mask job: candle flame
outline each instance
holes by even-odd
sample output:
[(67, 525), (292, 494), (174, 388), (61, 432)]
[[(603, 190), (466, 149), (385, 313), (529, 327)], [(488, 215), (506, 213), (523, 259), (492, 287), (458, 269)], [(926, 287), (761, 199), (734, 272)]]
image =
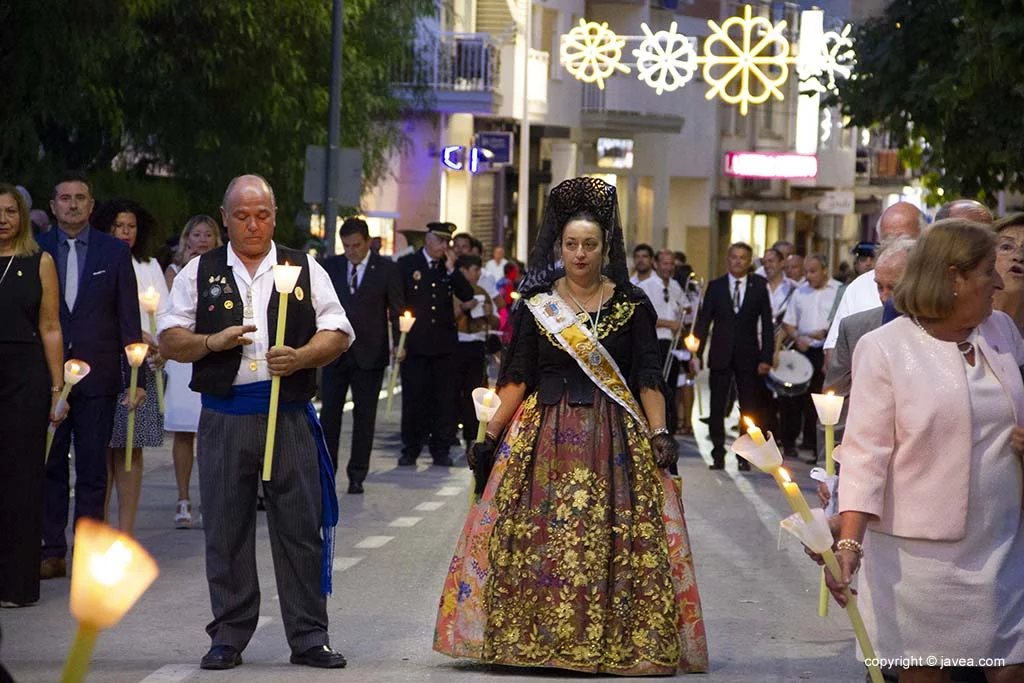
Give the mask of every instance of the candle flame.
[(745, 416), (742, 418), (748, 429), (755, 429), (758, 427), (749, 416)]
[(77, 363), (73, 363), (71, 364), (71, 368), (70, 370), (71, 374), (76, 375), (80, 372), (80, 365)]
[(827, 397), (828, 396), (833, 396), (835, 395), (834, 390), (830, 390), (826, 392)]
[(785, 481), (787, 483), (792, 483), (792, 480), (788, 472), (785, 468), (780, 467), (779, 470), (781, 476)]
[(407, 319), (411, 318), (412, 316), (411, 312), (407, 310), (403, 313), (403, 317)]
[(89, 566), (92, 574), (96, 581), (106, 586), (111, 587), (123, 581), (126, 575), (126, 570), (132, 559), (131, 550), (120, 540), (116, 540), (104, 554), (97, 554), (90, 558)]

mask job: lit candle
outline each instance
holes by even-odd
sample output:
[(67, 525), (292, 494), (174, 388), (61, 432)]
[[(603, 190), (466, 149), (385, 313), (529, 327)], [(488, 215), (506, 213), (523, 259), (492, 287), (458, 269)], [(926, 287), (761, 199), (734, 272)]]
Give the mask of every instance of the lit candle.
[[(748, 418), (744, 418), (748, 428), (747, 433), (749, 440), (746, 445), (741, 438), (733, 444), (733, 450), (752, 462), (765, 472), (772, 474), (794, 512), (806, 523), (812, 523), (813, 515), (807, 502), (799, 488), (791, 479), (788, 472), (776, 463), (783, 461), (774, 440), (766, 442), (760, 429)], [(843, 592), (847, 602), (847, 612), (862, 652), (867, 660), (875, 660), (875, 654), (857, 606), (856, 598), (847, 587)], [(841, 580), (842, 572), (831, 549), (826, 549), (822, 555), (827, 568), (837, 580)], [(868, 667), (873, 683), (882, 683), (883, 679), (878, 665)], [(773, 450), (769, 457), (764, 457), (763, 447), (769, 447)], [(748, 448), (750, 443), (754, 443), (755, 449)]]
[(137, 387), (138, 370), (144, 361), (148, 352), (149, 346), (143, 342), (125, 346), (125, 351), (131, 368), (128, 401), (129, 401), (125, 451), (125, 472), (131, 472), (135, 422), (135, 411), (134, 404)]
[(478, 431), (476, 436), (476, 440), (479, 444), (484, 441), (486, 437), (486, 427), (491, 417), (493, 417), (493, 412), (489, 411), (492, 402), (496, 397), (495, 393), (488, 389), (483, 396), (481, 410), (478, 410), (478, 420), (479, 418)]
[(133, 539), (97, 521), (84, 517), (76, 524), (69, 609), (78, 622), (78, 629), (63, 671), (62, 683), (78, 683), (85, 680), (93, 647), (99, 631), (116, 625), (158, 576), (159, 570), (153, 558)]
[(399, 368), (400, 358), (404, 350), (407, 335), (412, 328), (417, 319), (411, 315), (411, 311), (405, 311), (398, 320), (400, 335), (395, 358), (389, 377), (388, 386), (388, 397), (386, 403), (386, 416), (390, 418), (395, 387)]
[[(691, 324), (691, 331), (684, 339), (684, 345), (691, 354), (695, 357), (700, 345), (700, 341), (692, 332), (693, 327)], [(702, 396), (697, 378), (694, 376), (694, 392), (696, 395), (698, 412), (703, 415)]]
[[(68, 396), (72, 388), (88, 375), (91, 370), (89, 364), (79, 360), (71, 359), (64, 364), (64, 385), (55, 406), (55, 414), (59, 415), (64, 411)], [(44, 463), (47, 462), (56, 428), (52, 422), (48, 425)]]
[[(283, 265), (273, 265), (273, 271), (276, 290), (279, 294), (279, 303), (275, 342), (276, 347), (284, 345), (285, 331), (285, 324), (289, 297), (294, 289), (302, 269), (298, 266), (292, 266), (287, 263)], [(271, 389), (262, 479), (269, 482), (271, 476), (280, 392), (280, 375), (271, 377)]]
[[(156, 313), (159, 307), (160, 295), (151, 284), (143, 293), (139, 295), (141, 305), (144, 311), (148, 314), (150, 333), (155, 341), (157, 334), (156, 317)], [(161, 413), (165, 412), (164, 395), (164, 381), (162, 372), (159, 368), (155, 368), (155, 373), (158, 402), (158, 408)]]
[(695, 354), (698, 351), (700, 343), (699, 339), (695, 337), (691, 332), (684, 339), (684, 345), (690, 352)]

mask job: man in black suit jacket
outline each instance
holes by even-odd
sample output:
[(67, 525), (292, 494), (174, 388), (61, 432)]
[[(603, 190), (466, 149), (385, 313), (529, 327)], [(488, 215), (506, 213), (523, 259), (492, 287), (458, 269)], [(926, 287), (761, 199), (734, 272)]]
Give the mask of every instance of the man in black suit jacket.
[(371, 240), (366, 222), (357, 218), (348, 218), (342, 225), (338, 235), (345, 249), (344, 255), (328, 258), (324, 265), (356, 334), (356, 340), (347, 352), (326, 366), (323, 371), (321, 420), (330, 454), (336, 470), (343, 409), (348, 390), (351, 385), (354, 405), (350, 459), (347, 466), (348, 490), (350, 494), (363, 494), (363, 483), (368, 471), (375, 429), (376, 410), (384, 373), (389, 359), (388, 314), (397, 335), (397, 320), (404, 306), (404, 293), (398, 267), (394, 262), (370, 250)]
[[(708, 347), (708, 365), (710, 373), (710, 433), (713, 445), (711, 469), (724, 469), (725, 441), (724, 422), (726, 405), (731, 383), (735, 379), (741, 412), (763, 426), (769, 426), (765, 400), (767, 391), (762, 378), (771, 368), (773, 349), (773, 329), (770, 297), (765, 279), (750, 272), (753, 253), (749, 245), (742, 243), (731, 244), (727, 253), (728, 273), (709, 283), (694, 333), (700, 339), (699, 358)], [(738, 469), (749, 470), (748, 461), (738, 458)], [(690, 362), (694, 373), (698, 369), (699, 361), (695, 358)], [(713, 329), (710, 346), (706, 336)]]
[[(46, 467), (45, 504), (41, 579), (66, 576), (67, 541), (65, 531), (68, 520), (70, 487), (68, 455), (73, 434), (75, 449), (75, 521), (84, 516), (103, 521), (107, 481), (106, 452), (113, 425), (117, 397), (128, 385), (127, 362), (122, 369), (125, 345), (142, 342), (137, 283), (129, 249), (125, 243), (90, 227), (88, 222), (94, 203), (88, 183), (80, 174), (68, 174), (57, 183), (51, 205), (58, 227), (37, 237), (40, 247), (52, 255), (57, 266), (60, 289), (60, 314), (65, 358), (86, 361), (92, 370), (69, 394), (69, 417), (57, 428)], [(145, 398), (144, 380), (140, 374), (136, 406)]]
[(417, 319), (406, 340), (407, 355), (401, 366), (402, 392), (402, 415), (401, 430), (403, 447), (399, 465), (413, 466), (424, 444), (428, 444), (434, 465), (450, 466), (449, 450), (455, 435), (455, 389), (452, 363), (458, 342), (453, 303), (453, 295), (466, 302), (474, 299), (473, 287), (455, 266), (455, 253), (449, 246), (455, 227), (452, 223), (429, 223), (424, 247), (398, 261), (404, 288), (406, 305)]

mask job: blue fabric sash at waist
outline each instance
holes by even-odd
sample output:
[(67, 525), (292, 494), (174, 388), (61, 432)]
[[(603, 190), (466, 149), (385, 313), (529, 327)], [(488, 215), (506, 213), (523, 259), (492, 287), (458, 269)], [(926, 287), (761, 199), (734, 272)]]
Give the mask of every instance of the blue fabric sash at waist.
[[(332, 579), (335, 532), (339, 517), (339, 509), (335, 481), (335, 473), (327, 448), (323, 430), (311, 401), (301, 402), (279, 402), (279, 412), (290, 412), (303, 411), (312, 432), (317, 449), (321, 488), (321, 501), (322, 505), (321, 526), (322, 539), (321, 592), (328, 596), (332, 591)], [(229, 415), (265, 415), (269, 413), (271, 381), (264, 381), (232, 386), (232, 396), (225, 397), (202, 394), (201, 401), (203, 409)]]

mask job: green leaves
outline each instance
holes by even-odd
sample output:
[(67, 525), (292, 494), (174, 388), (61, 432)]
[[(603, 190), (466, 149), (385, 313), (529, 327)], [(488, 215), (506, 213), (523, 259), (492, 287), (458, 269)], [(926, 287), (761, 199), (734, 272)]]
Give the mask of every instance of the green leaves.
[(892, 134), (894, 143), (903, 148), (922, 142), (919, 153), (907, 155), (932, 190), (943, 189), (945, 196), (992, 197), (998, 190), (1024, 190), (1024, 71), (1024, 17), (1019, 2), (986, 0), (893, 0), (884, 15), (864, 22), (856, 31), (858, 62), (856, 78), (846, 83), (840, 95), (840, 104), (856, 126), (880, 125)]

